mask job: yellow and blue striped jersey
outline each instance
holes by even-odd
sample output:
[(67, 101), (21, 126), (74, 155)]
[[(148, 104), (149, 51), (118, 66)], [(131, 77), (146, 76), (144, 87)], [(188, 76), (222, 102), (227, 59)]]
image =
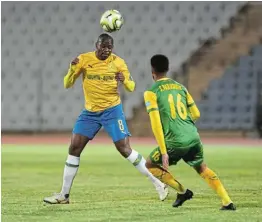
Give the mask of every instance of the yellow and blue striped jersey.
[(82, 74), (83, 88), (84, 95), (85, 99), (85, 108), (89, 111), (95, 112), (102, 111), (109, 108), (120, 104), (120, 98), (118, 90), (118, 83), (115, 78), (115, 74), (118, 72), (122, 72), (125, 77), (124, 85), (127, 90), (131, 92), (135, 90), (135, 83), (132, 78), (125, 62), (123, 59), (112, 53), (106, 60), (99, 60), (96, 56), (95, 52), (89, 52), (87, 53), (81, 54), (75, 59), (74, 59), (70, 65), (68, 72), (64, 78), (64, 87), (67, 88), (72, 87), (78, 77)]

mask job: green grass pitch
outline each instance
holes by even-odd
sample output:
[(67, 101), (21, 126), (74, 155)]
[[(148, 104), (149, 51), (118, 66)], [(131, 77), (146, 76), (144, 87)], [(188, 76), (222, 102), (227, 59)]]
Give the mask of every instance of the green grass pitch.
[[(181, 161), (178, 165), (170, 168), (178, 180), (187, 187), (193, 190), (195, 195), (193, 199), (185, 203), (183, 207), (175, 209), (171, 206), (176, 197), (175, 192), (170, 189), (170, 195), (166, 201), (160, 202), (152, 184), (144, 177), (127, 161), (121, 157), (112, 145), (91, 145), (87, 147), (82, 156), (79, 170), (73, 186), (69, 205), (46, 205), (42, 203), (42, 198), (60, 190), (63, 168), (67, 153), (67, 146), (34, 146), (2, 145), (2, 222), (42, 222), (71, 221), (75, 222), (82, 221), (110, 221), (114, 222), (121, 221), (162, 221), (166, 222), (181, 221), (221, 221), (239, 222), (262, 221), (262, 149), (249, 147), (224, 147), (209, 146), (205, 148), (205, 161), (220, 177), (237, 207), (237, 212), (220, 212), (220, 200), (216, 195), (207, 185), (191, 168)], [(147, 146), (132, 146), (146, 157), (153, 147)]]

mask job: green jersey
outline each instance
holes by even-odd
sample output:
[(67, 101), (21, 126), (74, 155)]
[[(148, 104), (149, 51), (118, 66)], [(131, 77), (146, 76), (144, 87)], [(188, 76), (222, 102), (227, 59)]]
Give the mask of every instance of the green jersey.
[(194, 146), (200, 142), (200, 138), (197, 129), (193, 120), (191, 116), (189, 108), (195, 104), (191, 96), (185, 87), (179, 83), (171, 79), (167, 78), (163, 78), (154, 83), (154, 84), (150, 89), (146, 91), (145, 98), (146, 107), (148, 112), (158, 109), (159, 111), (162, 126), (164, 135), (165, 142), (168, 149), (173, 148), (188, 148)]

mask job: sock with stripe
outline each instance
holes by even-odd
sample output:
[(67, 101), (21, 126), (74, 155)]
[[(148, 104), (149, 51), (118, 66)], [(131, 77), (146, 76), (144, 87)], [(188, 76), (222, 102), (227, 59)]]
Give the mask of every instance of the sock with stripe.
[(70, 192), (70, 190), (72, 186), (73, 181), (77, 173), (79, 167), (80, 157), (72, 156), (73, 155), (68, 155), (65, 165), (64, 169), (63, 182), (61, 193), (66, 196), (68, 197)]
[(136, 151), (134, 150), (132, 150), (131, 154), (127, 157), (127, 161), (128, 159), (136, 168), (137, 169), (144, 175), (150, 179), (155, 186), (163, 186), (163, 184), (160, 180), (153, 176), (151, 172), (147, 169), (146, 164), (145, 166), (146, 161), (143, 156)]
[(221, 199), (222, 200), (222, 204), (225, 206), (230, 205), (228, 204), (232, 203), (232, 202), (228, 194), (220, 180), (216, 174), (211, 169), (207, 168), (199, 175), (209, 184), (209, 185), (218, 195)]

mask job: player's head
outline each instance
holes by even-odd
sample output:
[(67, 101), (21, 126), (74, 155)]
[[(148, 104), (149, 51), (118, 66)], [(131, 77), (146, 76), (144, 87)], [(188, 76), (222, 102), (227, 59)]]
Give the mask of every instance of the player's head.
[(169, 61), (167, 57), (165, 55), (157, 54), (158, 55), (154, 55), (151, 59), (151, 67), (153, 79), (155, 80), (165, 77), (169, 69)]
[(96, 54), (98, 58), (98, 59), (102, 60), (106, 60), (110, 55), (112, 52), (114, 44), (114, 42), (113, 38), (109, 34), (103, 33), (98, 38), (96, 44)]

